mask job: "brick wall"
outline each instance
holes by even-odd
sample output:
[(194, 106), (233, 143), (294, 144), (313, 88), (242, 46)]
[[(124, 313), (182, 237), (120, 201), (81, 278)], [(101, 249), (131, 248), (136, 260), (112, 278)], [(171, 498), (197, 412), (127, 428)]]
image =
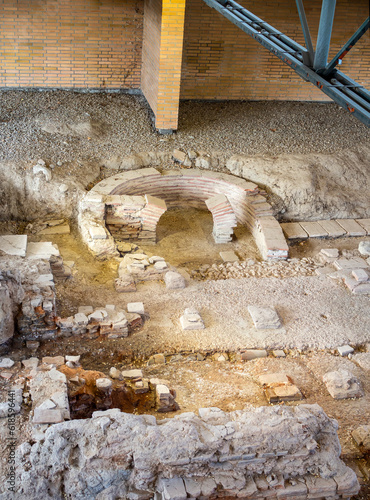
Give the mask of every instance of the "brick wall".
[[(331, 100), (311, 84), (305, 82), (286, 65), (242, 31), (201, 0), (187, 0), (185, 26), (182, 74), (181, 99), (242, 99)], [(280, 2), (273, 0), (238, 0), (249, 10), (304, 45), (304, 39), (301, 31), (295, 0), (287, 0)], [(334, 55), (343, 44), (369, 15), (369, 0), (338, 0), (337, 4), (330, 57)], [(364, 85), (370, 88), (370, 36), (369, 31), (345, 58), (342, 67), (344, 72)], [(311, 0), (304, 3), (312, 37), (315, 41), (320, 14), (321, 0)]]
[(0, 87), (39, 87), (140, 88), (140, 80), (142, 32), (143, 0), (0, 0)]
[[(145, 19), (143, 23), (144, 0), (0, 0), (0, 87), (75, 87), (98, 88), (141, 88), (156, 115), (156, 127), (164, 129), (176, 128), (181, 74), (181, 99), (247, 99), (328, 100), (325, 94), (302, 80), (288, 67), (201, 0), (187, 0), (184, 22), (185, 0), (162, 0), (145, 0)], [(274, 0), (240, 0), (253, 12), (302, 43), (303, 39), (294, 0), (286, 0), (278, 3)], [(352, 34), (368, 15), (368, 0), (338, 0), (333, 32), (331, 56), (335, 53), (342, 43)], [(370, 88), (370, 35), (369, 31), (344, 59), (343, 71), (363, 85)], [(312, 0), (304, 3), (313, 37), (319, 20), (321, 0)], [(185, 21), (184, 45), (181, 31)]]

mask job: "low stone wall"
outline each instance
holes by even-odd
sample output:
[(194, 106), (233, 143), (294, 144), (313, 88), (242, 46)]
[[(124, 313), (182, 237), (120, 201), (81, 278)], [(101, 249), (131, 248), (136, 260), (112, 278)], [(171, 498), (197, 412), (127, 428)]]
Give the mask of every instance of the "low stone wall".
[(184, 500), (189, 497), (203, 499), (232, 498), (288, 500), (349, 498), (358, 492), (359, 486), (355, 473), (341, 462), (336, 420), (329, 419), (318, 405), (302, 405), (294, 407), (265, 407), (227, 413), (215, 408), (199, 409), (199, 415), (186, 413), (160, 421), (149, 415), (138, 416), (114, 410), (94, 412), (92, 419), (64, 422), (50, 426), (45, 433), (35, 433), (34, 442), (24, 443), (17, 450), (17, 471), (19, 479), (19, 489), (17, 493), (19, 499), (40, 498), (58, 500), (64, 498), (87, 500), (117, 499), (121, 498), (142, 500), (149, 499)]
[[(101, 257), (117, 253), (112, 235), (119, 234), (124, 238), (132, 236), (138, 239), (141, 231), (154, 231), (161, 214), (168, 207), (193, 207), (207, 210), (207, 203), (218, 195), (223, 195), (226, 199), (223, 204), (228, 208), (229, 216), (227, 227), (230, 239), (230, 230), (236, 222), (247, 227), (253, 234), (264, 259), (286, 258), (288, 254), (288, 246), (279, 224), (273, 216), (272, 208), (261, 194), (257, 185), (239, 178), (224, 174), (194, 169), (166, 171), (162, 173), (153, 168), (146, 168), (115, 175), (97, 184), (81, 201), (79, 209), (79, 225), (83, 239), (93, 253)], [(214, 217), (215, 224), (214, 233), (216, 241), (224, 240), (222, 230), (222, 221)], [(105, 217), (112, 233), (107, 232)], [(151, 236), (144, 233), (147, 238)], [(158, 200), (162, 200), (162, 206)]]

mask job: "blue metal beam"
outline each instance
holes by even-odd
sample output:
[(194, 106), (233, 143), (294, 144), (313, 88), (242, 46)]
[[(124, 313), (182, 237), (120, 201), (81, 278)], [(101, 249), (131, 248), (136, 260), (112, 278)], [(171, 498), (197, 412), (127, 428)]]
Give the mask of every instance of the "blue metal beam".
[[(370, 93), (365, 89), (342, 73), (337, 71), (329, 78), (321, 75), (305, 64), (309, 53), (307, 49), (285, 35), (240, 5), (234, 0), (203, 0), (206, 4), (213, 8), (253, 38), (288, 65), (303, 79), (312, 83), (338, 104), (349, 111), (370, 128), (370, 112), (367, 106), (370, 101)], [(333, 77), (337, 81), (332, 82)]]
[(326, 67), (322, 74), (325, 76), (330, 75), (338, 64), (340, 65), (344, 57), (356, 43), (366, 32), (370, 26), (370, 16), (364, 22), (340, 50)]
[(303, 3), (303, 0), (296, 0), (297, 7), (301, 23), (303, 33), (305, 40), (306, 47), (309, 54), (309, 58), (306, 64), (311, 67), (313, 66), (314, 56), (315, 56), (311, 37), (307, 21)]
[(319, 26), (313, 69), (318, 72), (322, 71), (326, 68), (330, 45), (336, 2), (336, 0), (322, 0), (322, 5)]

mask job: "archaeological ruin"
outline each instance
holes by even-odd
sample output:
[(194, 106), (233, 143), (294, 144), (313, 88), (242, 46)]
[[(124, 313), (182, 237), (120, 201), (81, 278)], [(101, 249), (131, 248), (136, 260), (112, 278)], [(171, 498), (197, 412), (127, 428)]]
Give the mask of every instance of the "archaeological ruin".
[(257, 1), (213, 0), (0, 0), (0, 445), (0, 500), (237, 500), (370, 500), (370, 87), (370, 26), (368, 0)]

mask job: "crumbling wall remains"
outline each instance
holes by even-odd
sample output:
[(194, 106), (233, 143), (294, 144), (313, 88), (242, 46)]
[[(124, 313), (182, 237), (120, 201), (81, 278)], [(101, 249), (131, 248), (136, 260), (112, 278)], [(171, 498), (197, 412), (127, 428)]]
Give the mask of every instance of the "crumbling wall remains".
[(192, 413), (184, 413), (173, 418), (157, 421), (154, 416), (125, 414), (115, 410), (94, 413), (91, 419), (70, 421), (50, 426), (44, 434), (38, 432), (35, 443), (23, 443), (17, 450), (17, 470), (19, 474), (19, 499), (40, 498), (57, 500), (62, 498), (85, 499), (150, 499), (223, 498), (228, 497), (270, 499), (294, 498), (299, 499), (349, 498), (358, 492), (359, 487), (355, 473), (341, 462), (336, 420), (329, 419), (318, 405), (301, 405), (296, 407), (264, 407), (227, 413), (215, 408), (199, 409), (199, 416)]

